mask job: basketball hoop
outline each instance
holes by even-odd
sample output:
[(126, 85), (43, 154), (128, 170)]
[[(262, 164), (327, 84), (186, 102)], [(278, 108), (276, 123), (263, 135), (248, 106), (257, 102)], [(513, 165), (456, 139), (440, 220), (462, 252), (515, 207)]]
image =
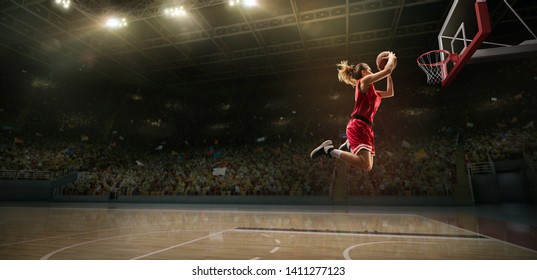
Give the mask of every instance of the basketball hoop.
[(417, 63), (420, 68), (426, 73), (427, 77), (427, 84), (438, 84), (442, 82), (446, 78), (447, 74), (447, 70), (446, 63), (451, 60), (452, 56), (457, 57), (459, 56), (456, 54), (452, 54), (445, 50), (433, 50), (420, 55), (417, 59)]

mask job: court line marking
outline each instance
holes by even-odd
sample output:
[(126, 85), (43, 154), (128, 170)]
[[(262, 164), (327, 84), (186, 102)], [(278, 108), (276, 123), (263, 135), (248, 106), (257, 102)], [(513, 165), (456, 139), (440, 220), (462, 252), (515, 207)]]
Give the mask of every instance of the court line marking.
[[(281, 248), (277, 246), (276, 246), (268, 253), (272, 254), (276, 252)], [(268, 238), (272, 238), (273, 237), (267, 234), (262, 234), (260, 235)], [(279, 245), (280, 243), (281, 245), (281, 241), (278, 239), (274, 239), (275, 243)], [(262, 258), (260, 257), (256, 257), (254, 258), (250, 259), (252, 260), (259, 260)]]
[[(535, 253), (537, 253), (537, 250), (535, 250), (516, 244), (485, 235), (480, 233), (476, 233), (470, 230), (463, 228), (458, 227), (454, 225), (436, 220), (435, 219), (419, 215), (416, 214), (416, 215), (429, 220), (452, 227), (456, 228), (463, 231), (469, 232), (483, 236), (487, 237), (490, 240), (496, 241), (502, 243), (522, 249)], [(479, 216), (471, 216), (476, 218)]]
[(277, 252), (280, 248), (281, 247), (274, 247), (269, 253), (273, 254), (273, 253)]
[(232, 231), (234, 228), (229, 228), (231, 229), (228, 229), (205, 236), (195, 239), (185, 242), (172, 246), (159, 250), (140, 256), (133, 258), (130, 260), (135, 260), (149, 256), (156, 254), (185, 245), (196, 242), (203, 239), (212, 237), (213, 236), (225, 233), (226, 232)]
[[(48, 237), (28, 240), (19, 241), (10, 243), (0, 244), (0, 247), (28, 243), (47, 240), (51, 239), (55, 239), (80, 235), (111, 231), (134, 229), (139, 228), (137, 227), (117, 227), (115, 228), (104, 229), (98, 230), (81, 232), (55, 236)], [(149, 224), (149, 226), (159, 226), (164, 225), (175, 224), (175, 222), (165, 222), (167, 223), (153, 224)], [(174, 230), (174, 232), (177, 231), (185, 232), (192, 231), (200, 231), (198, 230)]]
[(156, 231), (154, 232), (149, 232), (141, 233), (131, 234), (116, 236), (109, 237), (96, 239), (83, 242), (67, 246), (54, 251), (42, 257), (41, 260), (46, 260), (48, 259), (53, 255), (62, 251), (72, 248), (92, 243), (107, 240), (132, 236), (142, 235), (158, 233), (162, 233), (171, 232), (169, 231)]
[(396, 237), (411, 238), (436, 239), (443, 239), (466, 240), (488, 240), (487, 236), (474, 234), (469, 236), (459, 235), (428, 234), (416, 233), (401, 233), (379, 232), (353, 231), (341, 231), (327, 230), (323, 230), (291, 229), (282, 229), (260, 228), (252, 228), (238, 227), (233, 229), (236, 231), (266, 232), (290, 233), (307, 234), (332, 235), (339, 235), (362, 236)]
[[(438, 220), (417, 214), (415, 214), (415, 215), (424, 219), (448, 226), (454, 228), (458, 230), (467, 232), (480, 235), (482, 234), (478, 233), (477, 233), (467, 229), (459, 227), (456, 226), (448, 223), (442, 222)], [(475, 217), (477, 216), (473, 216), (471, 217)]]
[(350, 251), (358, 247), (359, 247), (382, 244), (398, 243), (415, 244), (437, 244), (433, 242), (422, 242), (402, 241), (376, 241), (378, 242), (374, 242), (362, 243), (351, 246), (348, 247), (344, 250), (343, 255), (346, 260), (352, 260), (352, 259), (349, 254)]
[(115, 229), (104, 229), (106, 230), (101, 230), (89, 231), (85, 232), (68, 234), (56, 236), (42, 238), (27, 240), (15, 242), (10, 243), (0, 244), (0, 247), (20, 244), (41, 241), (52, 239), (56, 239), (61, 238), (74, 236), (87, 234), (94, 233), (109, 231)]
[(130, 234), (115, 236), (108, 237), (96, 239), (91, 240), (66, 246), (52, 252), (42, 257), (41, 256), (41, 260), (47, 260), (52, 256), (62, 251), (76, 247), (88, 244), (102, 241), (115, 239), (120, 238), (136, 236), (152, 234), (164, 233), (177, 232), (181, 232), (181, 230), (176, 231), (172, 230), (168, 230), (166, 231), (162, 231), (144, 232), (140, 233)]

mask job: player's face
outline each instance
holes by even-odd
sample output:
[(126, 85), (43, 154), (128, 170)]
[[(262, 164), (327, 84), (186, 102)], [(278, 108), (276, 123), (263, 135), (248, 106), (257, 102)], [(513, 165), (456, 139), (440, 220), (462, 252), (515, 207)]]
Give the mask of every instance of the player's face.
[(363, 73), (362, 71), (363, 76), (365, 76), (373, 73), (372, 72), (372, 71), (370, 67), (368, 66), (370, 65), (365, 64), (364, 67), (363, 71), (362, 69)]

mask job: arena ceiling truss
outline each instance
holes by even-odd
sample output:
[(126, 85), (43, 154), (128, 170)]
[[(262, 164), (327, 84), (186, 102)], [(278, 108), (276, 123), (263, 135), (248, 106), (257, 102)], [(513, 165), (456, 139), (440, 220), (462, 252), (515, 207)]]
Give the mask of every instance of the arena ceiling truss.
[[(163, 10), (170, 2), (145, 0), (121, 1), (73, 0), (69, 10), (58, 9), (51, 0), (7, 0), (0, 3), (1, 44), (3, 56), (16, 53), (32, 61), (54, 69), (95, 72), (112, 79), (151, 87), (195, 92), (206, 91), (229, 93), (236, 91), (250, 91), (254, 89), (284, 90), (303, 85), (319, 86), (334, 82), (335, 75), (334, 64), (343, 59), (371, 62), (380, 50), (394, 50), (400, 59), (413, 63), (418, 55), (436, 46), (436, 38), (452, 1), (442, 0), (259, 0), (256, 7), (229, 6), (227, 0), (189, 0), (172, 2), (181, 4), (188, 14), (182, 18), (170, 18), (163, 15)], [(113, 14), (124, 16), (128, 22), (127, 28), (113, 30), (103, 28), (104, 18)], [(530, 5), (523, 8), (522, 14), (534, 22), (537, 8)], [(501, 16), (501, 11), (493, 11), (497, 16)], [(508, 15), (501, 20), (510, 21)]]

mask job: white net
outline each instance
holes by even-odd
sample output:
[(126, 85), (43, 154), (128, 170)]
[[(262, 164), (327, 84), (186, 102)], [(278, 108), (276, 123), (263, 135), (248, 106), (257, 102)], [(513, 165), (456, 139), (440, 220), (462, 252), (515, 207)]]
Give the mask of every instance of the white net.
[(433, 50), (435, 51), (430, 51), (419, 56), (417, 60), (418, 66), (426, 73), (427, 77), (427, 84), (438, 84), (442, 82), (446, 78), (447, 74), (447, 69), (445, 64), (450, 60), (450, 53), (444, 50)]

